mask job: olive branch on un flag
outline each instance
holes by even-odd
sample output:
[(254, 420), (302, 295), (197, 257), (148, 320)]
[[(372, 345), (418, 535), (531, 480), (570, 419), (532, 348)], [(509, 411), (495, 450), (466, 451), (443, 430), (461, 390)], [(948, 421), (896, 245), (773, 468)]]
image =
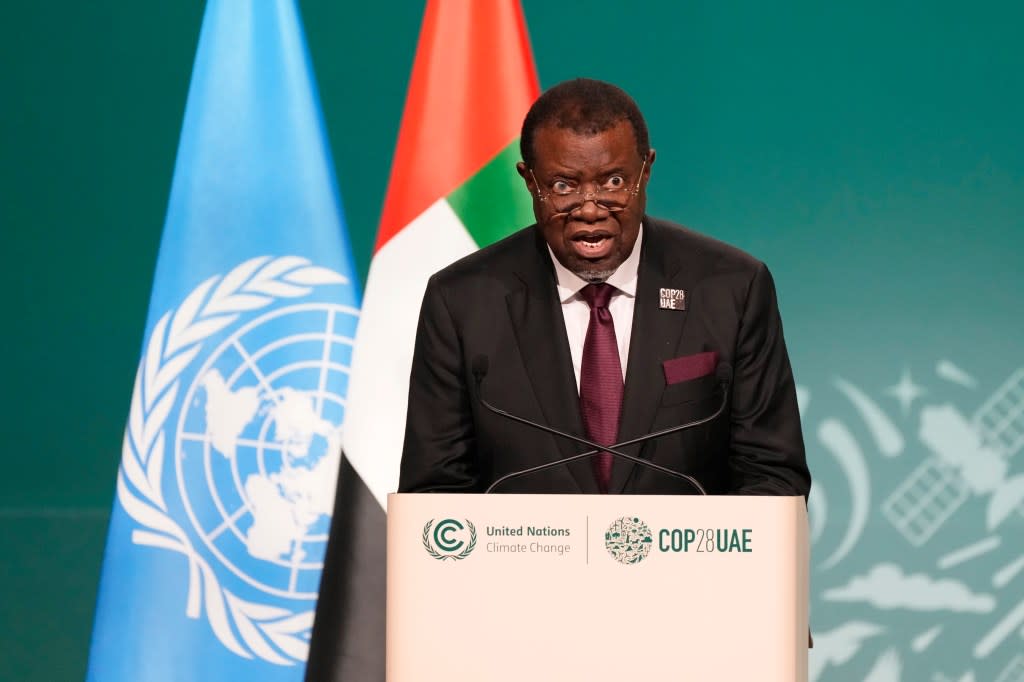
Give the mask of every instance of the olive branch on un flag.
[(145, 349), (135, 380), (117, 480), (117, 497), (127, 513), (145, 529), (134, 529), (130, 539), (136, 544), (176, 551), (188, 559), (189, 578), (185, 612), (189, 618), (199, 618), (204, 604), (212, 630), (225, 647), (243, 658), (258, 658), (280, 665), (291, 665), (308, 657), (308, 634), (313, 624), (314, 610), (295, 613), (287, 609), (243, 600), (220, 585), (213, 568), (194, 548), (187, 534), (168, 513), (161, 485), (168, 436), (163, 428), (179, 394), (181, 373), (195, 360), (206, 340), (235, 322), (241, 314), (261, 309), (280, 299), (310, 295), (314, 286), (348, 283), (348, 279), (329, 269), (312, 265), (308, 259), (295, 256), (273, 257), (263, 256), (245, 261), (223, 276), (211, 276), (190, 293), (176, 310), (166, 312), (156, 324)]

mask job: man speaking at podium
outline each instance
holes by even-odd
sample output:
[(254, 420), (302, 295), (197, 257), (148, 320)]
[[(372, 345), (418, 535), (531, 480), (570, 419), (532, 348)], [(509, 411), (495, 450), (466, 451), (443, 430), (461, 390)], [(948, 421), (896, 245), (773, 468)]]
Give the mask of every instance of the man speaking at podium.
[[(737, 249), (674, 224), (645, 215), (646, 189), (655, 159), (644, 120), (635, 102), (620, 88), (598, 81), (577, 78), (549, 89), (532, 106), (522, 126), (520, 174), (532, 196), (536, 223), (443, 269), (429, 280), (421, 309), (410, 381), (409, 404), (399, 492), (485, 492), (493, 483), (495, 492), (566, 493), (807, 495), (810, 487), (794, 385), (771, 276), (764, 264)], [(594, 448), (544, 430), (544, 426), (616, 450), (630, 457), (604, 452), (571, 459)], [(665, 436), (642, 439), (655, 431), (686, 426)], [(636, 444), (619, 448), (614, 445), (639, 439)]]

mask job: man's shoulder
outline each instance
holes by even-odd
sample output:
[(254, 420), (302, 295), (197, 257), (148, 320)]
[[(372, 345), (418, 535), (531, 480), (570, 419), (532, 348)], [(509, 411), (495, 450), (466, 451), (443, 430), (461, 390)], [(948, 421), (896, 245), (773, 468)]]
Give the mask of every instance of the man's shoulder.
[(705, 274), (728, 272), (745, 272), (751, 275), (765, 266), (761, 260), (737, 247), (720, 240), (671, 221), (647, 216), (644, 223), (646, 229), (645, 240), (649, 237), (667, 257), (683, 260), (688, 269), (701, 271)]

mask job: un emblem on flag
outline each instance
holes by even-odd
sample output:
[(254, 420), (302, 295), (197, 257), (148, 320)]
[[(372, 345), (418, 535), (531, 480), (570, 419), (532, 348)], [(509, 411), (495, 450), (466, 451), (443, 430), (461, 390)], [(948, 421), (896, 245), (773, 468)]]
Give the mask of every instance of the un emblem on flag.
[(257, 317), (234, 332), (209, 355), (186, 394), (176, 434), (176, 470), (178, 487), (191, 523), (211, 553), (236, 576), (267, 593), (286, 597), (315, 599), (330, 525), (340, 455), (344, 397), (352, 339), (350, 333), (356, 318), (339, 305), (299, 303)]
[(195, 619), (205, 614), (214, 633), (225, 647), (244, 658), (256, 657), (285, 666), (305, 659), (333, 504), (350, 359), (358, 309), (336, 301), (356, 298), (348, 292), (325, 288), (329, 285), (351, 285), (345, 277), (296, 256), (255, 258), (202, 283), (156, 323), (148, 339), (136, 380), (118, 479), (118, 501), (137, 526), (131, 533), (132, 543), (175, 551), (188, 559), (188, 594), (184, 596), (186, 614)]

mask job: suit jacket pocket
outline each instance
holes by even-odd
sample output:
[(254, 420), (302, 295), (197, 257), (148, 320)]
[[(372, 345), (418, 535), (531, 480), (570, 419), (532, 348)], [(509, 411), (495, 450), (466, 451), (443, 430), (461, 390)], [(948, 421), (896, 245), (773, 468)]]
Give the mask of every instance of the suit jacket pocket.
[(716, 376), (712, 374), (691, 380), (680, 382), (666, 386), (662, 395), (661, 406), (668, 406), (701, 400), (709, 398), (715, 394), (717, 385)]

